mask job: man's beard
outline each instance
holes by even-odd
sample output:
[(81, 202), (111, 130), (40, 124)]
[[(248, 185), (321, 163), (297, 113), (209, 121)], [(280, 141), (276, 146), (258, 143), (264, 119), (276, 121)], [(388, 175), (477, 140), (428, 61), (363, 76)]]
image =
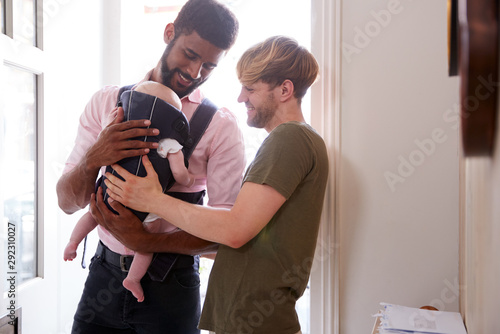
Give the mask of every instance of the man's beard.
[[(182, 72), (179, 68), (169, 69), (166, 60), (169, 54), (174, 42), (171, 42), (166, 48), (161, 58), (161, 83), (166, 86), (174, 90), (177, 95), (181, 98), (190, 94), (203, 83), (209, 78), (202, 79), (193, 79), (189, 74)], [(189, 80), (192, 81), (191, 85), (182, 91), (177, 91), (172, 87), (172, 79), (176, 73), (180, 73), (184, 77)]]
[(277, 108), (277, 104), (274, 100), (274, 94), (270, 93), (267, 97), (267, 101), (263, 104), (255, 108), (255, 112), (254, 117), (247, 120), (247, 124), (252, 127), (259, 128), (265, 128), (266, 126), (274, 116), (276, 113)]

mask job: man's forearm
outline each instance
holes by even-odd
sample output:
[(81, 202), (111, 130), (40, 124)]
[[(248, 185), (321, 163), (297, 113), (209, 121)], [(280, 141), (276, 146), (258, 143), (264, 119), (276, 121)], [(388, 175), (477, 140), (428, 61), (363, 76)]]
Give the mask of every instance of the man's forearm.
[(171, 253), (176, 253), (190, 255), (197, 255), (208, 254), (216, 252), (218, 248), (218, 244), (195, 237), (181, 230), (176, 230), (178, 231), (167, 233), (151, 233), (143, 234), (141, 240), (134, 240), (134, 244), (127, 245), (132, 247), (134, 251), (154, 253), (164, 252)]
[(89, 169), (82, 163), (69, 172), (63, 175), (59, 180), (56, 187), (59, 207), (67, 214), (71, 214), (85, 207), (89, 202), (91, 193), (95, 192), (95, 182), (100, 169)]
[(104, 202), (103, 197), (102, 188), (99, 188), (96, 194), (92, 194), (90, 204), (90, 211), (96, 222), (105, 228), (119, 241), (128, 248), (135, 251), (152, 253), (157, 252), (161, 252), (176, 253), (190, 255), (199, 255), (217, 252), (218, 244), (198, 238), (181, 230), (165, 233), (151, 233), (145, 230), (144, 225), (134, 213), (116, 201), (109, 203), (115, 212), (110, 211)]

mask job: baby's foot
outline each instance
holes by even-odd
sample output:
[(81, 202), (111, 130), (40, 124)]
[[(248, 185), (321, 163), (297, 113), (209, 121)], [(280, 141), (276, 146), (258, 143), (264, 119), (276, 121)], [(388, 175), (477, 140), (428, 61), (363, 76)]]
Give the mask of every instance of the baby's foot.
[(136, 297), (138, 302), (142, 302), (144, 299), (144, 295), (142, 287), (139, 281), (133, 281), (133, 280), (129, 278), (125, 278), (123, 282), (123, 286), (127, 289), (133, 293), (134, 297)]
[(69, 241), (64, 251), (64, 261), (72, 261), (77, 255), (76, 251), (79, 244), (73, 241)]

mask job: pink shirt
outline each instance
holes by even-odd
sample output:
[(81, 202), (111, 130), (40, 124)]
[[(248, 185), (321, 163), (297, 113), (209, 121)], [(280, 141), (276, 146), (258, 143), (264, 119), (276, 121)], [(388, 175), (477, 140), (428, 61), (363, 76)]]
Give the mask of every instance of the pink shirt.
[[(209, 126), (194, 151), (189, 161), (189, 170), (196, 178), (194, 185), (190, 189), (176, 183), (169, 191), (176, 192), (196, 192), (207, 189), (208, 199), (208, 205), (213, 207), (228, 208), (232, 207), (241, 186), (243, 171), (245, 167), (244, 144), (242, 133), (238, 126), (235, 116), (227, 109), (221, 108), (215, 114)], [(74, 148), (66, 162), (63, 174), (75, 167), (88, 150), (96, 141), (99, 134), (114, 118), (112, 111), (116, 105), (119, 86), (107, 86), (95, 93), (89, 102), (80, 118), (80, 122)], [(133, 253), (124, 246), (102, 227), (98, 225), (98, 233), (102, 242), (112, 250), (123, 255), (128, 255)], [(182, 110), (189, 121), (194, 112), (203, 99), (202, 93), (199, 89), (182, 99)], [(163, 232), (175, 229), (173, 225), (163, 221), (164, 227)]]

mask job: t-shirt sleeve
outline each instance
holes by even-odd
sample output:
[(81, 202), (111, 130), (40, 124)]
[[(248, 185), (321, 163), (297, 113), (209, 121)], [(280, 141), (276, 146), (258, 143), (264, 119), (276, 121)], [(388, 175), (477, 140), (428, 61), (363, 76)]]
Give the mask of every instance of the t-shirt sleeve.
[(312, 163), (312, 155), (308, 143), (308, 139), (300, 127), (290, 124), (284, 124), (274, 130), (266, 139), (257, 153), (244, 178), (244, 182), (250, 182), (269, 185), (281, 194), (288, 200), (292, 194), (300, 183), (311, 169)]

